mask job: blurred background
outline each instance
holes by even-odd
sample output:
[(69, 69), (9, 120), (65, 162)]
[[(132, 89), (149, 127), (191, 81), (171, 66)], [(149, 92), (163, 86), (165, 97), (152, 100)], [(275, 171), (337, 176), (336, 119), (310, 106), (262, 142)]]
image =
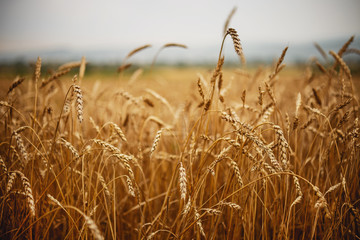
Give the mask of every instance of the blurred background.
[[(0, 64), (33, 61), (39, 56), (46, 62), (61, 62), (79, 60), (85, 55), (88, 62), (96, 64), (119, 64), (132, 49), (150, 43), (152, 47), (142, 51), (132, 57), (132, 61), (141, 64), (149, 64), (161, 46), (170, 42), (185, 44), (189, 49), (175, 48), (164, 49), (158, 59), (158, 64), (207, 64), (216, 62), (222, 39), (224, 24), (232, 9), (237, 8), (228, 26), (237, 29), (248, 62), (268, 62), (278, 57), (285, 46), (289, 46), (286, 63), (295, 63), (307, 61), (311, 56), (322, 57), (314, 46), (314, 42), (318, 43), (325, 51), (338, 50), (350, 36), (355, 35), (355, 40), (350, 47), (359, 48), (360, 1), (356, 0), (339, 1), (335, 0), (300, 1), (278, 0), (269, 1), (265, 0), (252, 1), (248, 0), (239, 1), (231, 0), (218, 1), (200, 0), (195, 1), (191, 0), (176, 1), (156, 0), (151, 1), (143, 0), (124, 1), (120, 0), (94, 1), (66, 0), (59, 1), (49, 0), (1, 0), (0, 5)], [(227, 61), (237, 61), (230, 38), (226, 40), (225, 47), (225, 56)]]

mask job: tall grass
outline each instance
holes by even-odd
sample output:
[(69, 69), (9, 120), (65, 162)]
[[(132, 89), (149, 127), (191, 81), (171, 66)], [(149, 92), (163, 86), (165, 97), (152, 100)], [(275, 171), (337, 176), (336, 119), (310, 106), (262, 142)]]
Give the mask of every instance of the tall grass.
[[(215, 69), (209, 74), (194, 74), (191, 90), (181, 88), (152, 90), (157, 82), (150, 82), (145, 90), (132, 79), (121, 88), (103, 88), (100, 83), (86, 83), (85, 61), (65, 64), (49, 76), (41, 72), (41, 58), (37, 62), (33, 77), (16, 78), (0, 101), (0, 160), (1, 167), (0, 238), (7, 239), (273, 239), (359, 239), (360, 178), (359, 101), (358, 78), (354, 77), (342, 56), (351, 43), (346, 43), (339, 52), (330, 51), (334, 63), (321, 64), (317, 61), (311, 62), (303, 75), (282, 77), (287, 46), (274, 65), (254, 72), (245, 68), (230, 73), (223, 69), (224, 57), (221, 51)], [(223, 38), (230, 36), (241, 59), (245, 63), (239, 37), (234, 29), (228, 29)], [(78, 68), (82, 81), (78, 81), (76, 76), (69, 82), (68, 71)]]

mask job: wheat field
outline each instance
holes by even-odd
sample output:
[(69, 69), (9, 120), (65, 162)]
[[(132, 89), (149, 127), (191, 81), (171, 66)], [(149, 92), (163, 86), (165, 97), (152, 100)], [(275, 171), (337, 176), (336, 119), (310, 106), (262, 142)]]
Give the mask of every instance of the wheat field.
[(235, 53), (239, 55), (239, 68), (226, 68), (226, 59), (221, 50), (212, 70), (191, 68), (174, 70), (169, 68), (151, 71), (141, 68), (128, 73), (132, 55), (140, 52), (146, 45), (130, 52), (119, 69), (117, 78), (110, 81), (87, 80), (86, 59), (61, 65), (52, 73), (42, 72), (42, 60), (38, 58), (31, 75), (16, 77), (13, 82), (2, 81), (0, 108), (0, 194), (0, 239), (360, 239), (360, 186), (359, 95), (360, 77), (352, 71), (342, 57), (348, 53), (353, 37), (340, 48), (326, 53), (327, 63), (313, 58), (303, 67), (294, 71), (285, 67), (287, 46), (273, 64), (253, 69), (248, 69), (236, 29), (228, 29), (223, 38), (232, 38)]

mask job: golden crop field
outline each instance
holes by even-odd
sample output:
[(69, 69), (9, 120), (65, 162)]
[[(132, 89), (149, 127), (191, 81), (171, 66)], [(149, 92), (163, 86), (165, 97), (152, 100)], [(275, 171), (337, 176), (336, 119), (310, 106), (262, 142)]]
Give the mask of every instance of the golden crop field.
[(197, 67), (178, 68), (126, 69), (132, 55), (141, 51), (143, 46), (130, 52), (127, 60), (112, 77), (86, 74), (86, 60), (63, 64), (51, 73), (42, 71), (43, 62), (38, 58), (31, 74), (1, 81), (0, 129), (0, 239), (360, 239), (360, 177), (359, 98), (360, 76), (354, 73), (342, 57), (347, 53), (353, 38), (328, 54), (329, 62), (322, 64), (315, 58), (302, 67), (286, 67), (286, 47), (274, 64), (257, 68), (247, 68), (238, 36), (234, 29), (229, 29), (224, 38), (231, 38), (241, 61), (240, 67), (226, 67), (226, 60), (221, 51), (212, 69)]

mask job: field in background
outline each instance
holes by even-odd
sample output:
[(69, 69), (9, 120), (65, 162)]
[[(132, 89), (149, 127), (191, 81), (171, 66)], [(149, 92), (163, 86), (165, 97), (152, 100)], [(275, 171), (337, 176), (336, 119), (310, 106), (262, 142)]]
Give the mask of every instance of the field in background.
[[(0, 238), (7, 239), (356, 239), (360, 237), (360, 185), (359, 97), (360, 79), (357, 69), (349, 67), (342, 57), (351, 43), (350, 39), (344, 46), (327, 55), (330, 60), (322, 64), (315, 59), (301, 66), (286, 67), (286, 48), (273, 64), (256, 67), (246, 67), (239, 63), (237, 67), (228, 67), (221, 58), (214, 60), (214, 66), (198, 67), (140, 67), (109, 69), (87, 73), (85, 60), (60, 66), (45, 67), (40, 58), (31, 68), (14, 77), (14, 69), (2, 73), (0, 84), (0, 175)], [(231, 32), (237, 54), (241, 55), (235, 33)]]

